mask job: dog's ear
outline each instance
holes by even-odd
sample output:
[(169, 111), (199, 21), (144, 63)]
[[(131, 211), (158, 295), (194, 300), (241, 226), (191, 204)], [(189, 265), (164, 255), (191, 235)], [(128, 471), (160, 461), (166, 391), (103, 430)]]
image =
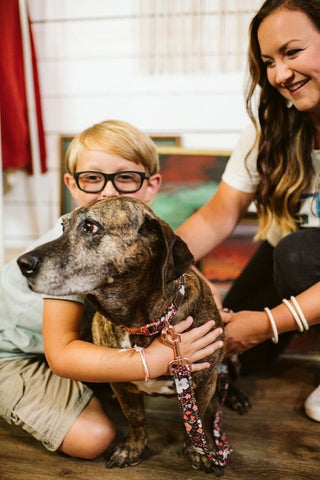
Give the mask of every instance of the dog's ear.
[(161, 248), (161, 278), (163, 287), (167, 283), (168, 283), (180, 277), (193, 263), (193, 256), (186, 244), (180, 237), (176, 235), (168, 224), (159, 218), (153, 218), (146, 216), (144, 224), (140, 229), (140, 233), (146, 231), (155, 233), (162, 243)]
[(162, 266), (162, 274), (163, 284), (168, 283), (180, 277), (193, 263), (193, 256), (186, 244), (180, 237), (174, 234), (172, 230), (167, 224), (163, 223), (161, 225), (166, 247), (166, 253), (163, 265)]

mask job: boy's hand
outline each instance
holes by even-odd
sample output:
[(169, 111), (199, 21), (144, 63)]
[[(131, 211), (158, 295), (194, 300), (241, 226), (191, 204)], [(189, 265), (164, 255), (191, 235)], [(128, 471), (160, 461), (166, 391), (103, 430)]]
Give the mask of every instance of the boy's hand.
[[(175, 332), (181, 336), (181, 341), (179, 344), (181, 356), (189, 359), (192, 365), (192, 371), (199, 371), (210, 366), (208, 362), (195, 363), (210, 355), (223, 346), (223, 342), (217, 339), (223, 332), (221, 328), (213, 329), (214, 325), (214, 321), (209, 321), (199, 327), (193, 328), (187, 332), (185, 331), (192, 325), (193, 321), (192, 317), (188, 317), (187, 319), (178, 323), (175, 327)], [(147, 360), (151, 378), (155, 378), (168, 372), (168, 363), (174, 358), (174, 351), (171, 347), (164, 344), (160, 337), (157, 337), (146, 350)]]

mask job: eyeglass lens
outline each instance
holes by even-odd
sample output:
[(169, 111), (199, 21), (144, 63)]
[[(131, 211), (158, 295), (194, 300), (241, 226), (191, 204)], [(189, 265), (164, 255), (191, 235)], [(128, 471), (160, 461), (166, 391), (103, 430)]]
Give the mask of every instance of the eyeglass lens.
[(115, 189), (120, 192), (124, 192), (131, 193), (136, 191), (140, 189), (142, 185), (145, 176), (143, 171), (141, 174), (137, 172), (120, 172), (113, 174), (105, 174), (98, 172), (81, 172), (77, 176), (77, 180), (79, 188), (84, 191), (90, 193), (97, 193), (103, 190), (107, 181), (111, 180)]

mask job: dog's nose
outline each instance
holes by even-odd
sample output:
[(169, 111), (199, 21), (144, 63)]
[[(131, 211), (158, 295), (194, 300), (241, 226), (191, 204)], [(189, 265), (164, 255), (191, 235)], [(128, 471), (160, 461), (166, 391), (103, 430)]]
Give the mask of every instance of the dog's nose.
[(40, 263), (39, 258), (29, 253), (27, 253), (17, 258), (17, 262), (21, 271), (23, 275), (27, 277), (32, 275), (36, 272), (38, 268)]

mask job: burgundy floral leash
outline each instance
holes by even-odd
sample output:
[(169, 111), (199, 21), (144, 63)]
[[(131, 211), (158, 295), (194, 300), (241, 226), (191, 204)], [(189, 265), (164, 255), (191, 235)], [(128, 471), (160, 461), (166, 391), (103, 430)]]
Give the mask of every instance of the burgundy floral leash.
[(176, 295), (173, 301), (162, 315), (162, 316), (152, 323), (144, 326), (135, 328), (123, 327), (130, 335), (140, 335), (151, 336), (161, 332), (162, 337), (164, 342), (174, 349), (174, 359), (169, 364), (169, 371), (173, 375), (184, 424), (187, 434), (195, 451), (206, 456), (213, 463), (217, 466), (224, 467), (228, 459), (232, 452), (232, 450), (221, 428), (222, 420), (222, 406), (226, 397), (229, 383), (227, 366), (222, 364), (218, 368), (218, 380), (217, 387), (221, 399), (219, 408), (216, 413), (213, 423), (213, 436), (217, 451), (211, 451), (208, 446), (198, 409), (193, 385), (189, 358), (181, 358), (179, 343), (181, 340), (180, 336), (175, 331), (174, 327), (170, 325), (170, 321), (175, 315), (185, 295), (185, 275), (182, 275), (179, 280), (179, 287)]
[(218, 386), (221, 396), (220, 406), (215, 415), (213, 423), (213, 436), (217, 451), (211, 451), (208, 446), (198, 409), (193, 385), (189, 359), (181, 358), (179, 346), (180, 336), (176, 334), (173, 327), (167, 324), (162, 333), (163, 340), (174, 349), (175, 355), (174, 360), (169, 363), (169, 371), (173, 375), (176, 387), (179, 402), (182, 413), (183, 422), (188, 436), (195, 451), (206, 456), (213, 463), (217, 466), (224, 467), (227, 463), (228, 459), (232, 452), (232, 450), (221, 427), (222, 421), (222, 411), (221, 407), (225, 400), (228, 388), (228, 371), (226, 365), (221, 364), (218, 369)]

